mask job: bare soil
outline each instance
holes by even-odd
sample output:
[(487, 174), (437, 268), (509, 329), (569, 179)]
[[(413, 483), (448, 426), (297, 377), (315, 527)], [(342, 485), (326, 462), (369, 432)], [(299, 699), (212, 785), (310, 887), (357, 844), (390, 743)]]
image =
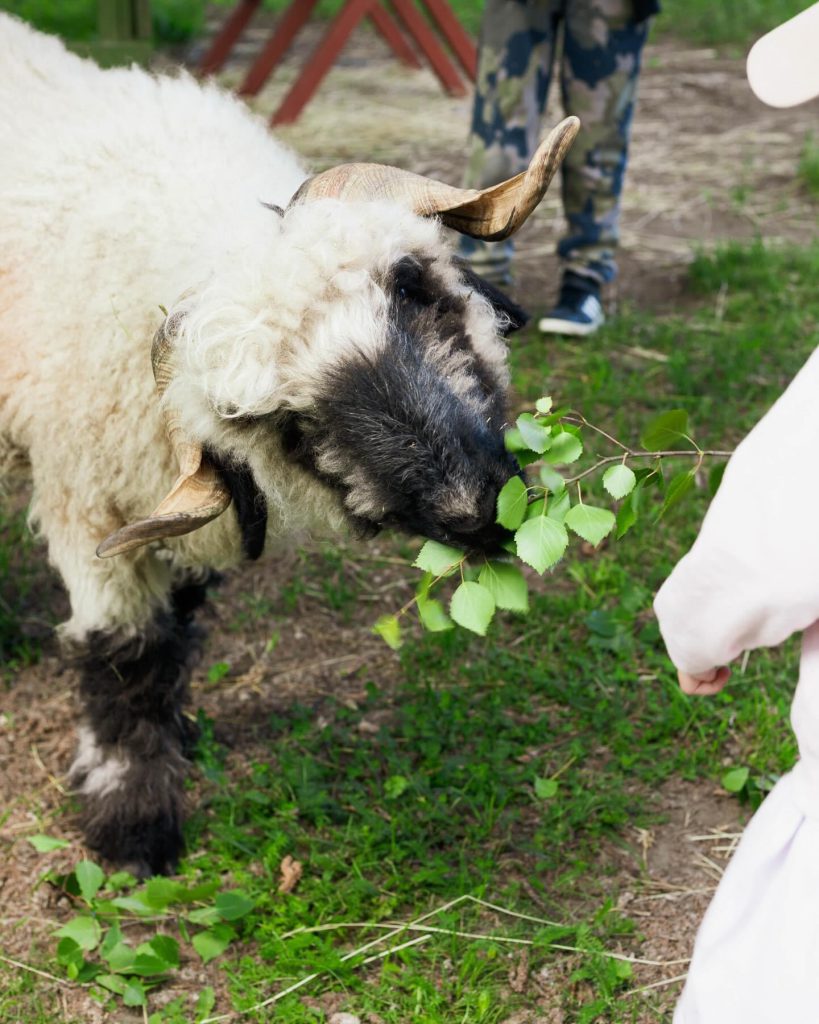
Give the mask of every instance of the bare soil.
[[(765, 109), (747, 90), (742, 60), (666, 41), (648, 46), (624, 199), (620, 280), (610, 298), (656, 313), (685, 308), (685, 268), (693, 250), (728, 238), (806, 241), (815, 234), (816, 212), (794, 177), (804, 139), (817, 122), (817, 103), (787, 113)], [(372, 571), (373, 549), (349, 551), (367, 582), (366, 594), (347, 623), (331, 611), (318, 589), (298, 596), (276, 650), (266, 653), (270, 624), (248, 610), (247, 595), (274, 601), (301, 567), (295, 556), (230, 576), (203, 618), (209, 632), (201, 667), (194, 673), (193, 702), (221, 722), (220, 738), (231, 747), (230, 773), (239, 778), (247, 761), (262, 751), (269, 714), (297, 699), (321, 712), (322, 697), (332, 694), (354, 707), (363, 697), (362, 666), (387, 684), (397, 674), (394, 655), (370, 633), (373, 606), (389, 597), (397, 606), (406, 592), (400, 569)], [(28, 962), (66, 912), (49, 887), (36, 885), (45, 866), (68, 868), (82, 846), (63, 785), (73, 746), (72, 726), (77, 714), (72, 670), (62, 668), (53, 641), (45, 640), (45, 654), (37, 664), (17, 670), (0, 693), (0, 919), (3, 955)], [(399, 66), (375, 34), (360, 28), (298, 123), (278, 133), (317, 168), (348, 160), (381, 160), (457, 183), (461, 174), (470, 101), (446, 97), (429, 71), (413, 72)], [(705, 782), (667, 784), (660, 798), (667, 822), (601, 851), (601, 861), (615, 866), (612, 888), (624, 909), (641, 923), (640, 957), (664, 965), (638, 967), (639, 984), (659, 984), (660, 1002), (669, 1012), (679, 985), (664, 983), (684, 972), (694, 933), (743, 820), (736, 802)], [(536, 314), (550, 302), (555, 286), (554, 241), (562, 228), (558, 200), (550, 196), (519, 237), (516, 296)], [(36, 576), (25, 602), (36, 632), (65, 615), (65, 599), (36, 548)], [(533, 1013), (511, 1018), (506, 1024), (562, 1024), (555, 1000), (568, 976), (562, 971), (533, 977), (522, 970), (533, 997)], [(267, 116), (275, 107), (316, 40), (317, 27), (309, 26), (276, 76), (252, 105)], [(65, 1015), (101, 1021), (100, 1009), (80, 992), (56, 989)], [(74, 848), (41, 856), (23, 839), (36, 831), (67, 838)], [(265, 33), (257, 30), (222, 76), (233, 85)], [(218, 970), (191, 970), (190, 987), (220, 983)], [(229, 675), (217, 685), (208, 682), (206, 667), (222, 661), (230, 665)], [(561, 114), (552, 108), (548, 120), (553, 123)]]

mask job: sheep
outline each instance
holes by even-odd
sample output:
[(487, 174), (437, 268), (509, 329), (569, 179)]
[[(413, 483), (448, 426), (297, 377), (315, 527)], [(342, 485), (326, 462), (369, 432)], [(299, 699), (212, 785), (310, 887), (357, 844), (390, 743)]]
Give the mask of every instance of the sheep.
[(550, 133), (526, 173), (483, 193), (467, 192), (391, 168), (353, 164), (312, 176), (234, 97), (183, 74), (157, 77), (137, 68), (102, 70), (11, 16), (0, 16), (0, 461), (4, 476), (24, 464), (31, 480), (30, 521), (67, 589), (71, 612), (58, 637), (79, 674), (82, 717), (70, 780), (81, 798), (84, 835), (91, 849), (140, 876), (173, 871), (182, 850), (183, 789), (191, 731), (184, 707), (192, 621), (210, 573), (278, 552), (302, 531), (344, 530), (364, 538), (387, 526), (477, 550), (496, 549), (495, 495), (518, 469), (502, 444), (508, 382), (505, 335), (524, 321), (521, 309), (458, 263), (443, 226), (482, 237), (507, 238), (536, 207), (578, 126), (571, 118)]

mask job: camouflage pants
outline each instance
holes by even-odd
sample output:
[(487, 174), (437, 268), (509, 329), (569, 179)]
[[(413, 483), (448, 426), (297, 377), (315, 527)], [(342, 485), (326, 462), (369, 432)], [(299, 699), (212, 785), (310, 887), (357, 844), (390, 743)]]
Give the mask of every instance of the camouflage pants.
[[(580, 116), (582, 128), (562, 167), (562, 199), (569, 230), (559, 241), (558, 252), (568, 267), (601, 283), (616, 277), (614, 251), (618, 241), (620, 201), (642, 49), (647, 35), (648, 22), (635, 23), (632, 0), (486, 0), (480, 43), (478, 75), (470, 137), (466, 187), (485, 187), (523, 171), (541, 136), (541, 122), (555, 59), (559, 26), (564, 25), (560, 81), (564, 112)], [(464, 254), (496, 278), (509, 261), (510, 243), (476, 243), (465, 239)]]

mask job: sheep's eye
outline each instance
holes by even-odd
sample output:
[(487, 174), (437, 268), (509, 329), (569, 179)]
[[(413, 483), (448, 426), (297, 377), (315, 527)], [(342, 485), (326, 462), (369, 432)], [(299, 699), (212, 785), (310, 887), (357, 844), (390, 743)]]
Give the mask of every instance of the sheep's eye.
[(404, 259), (399, 262), (395, 268), (393, 281), (394, 293), (400, 302), (411, 302), (420, 306), (428, 306), (433, 304), (433, 300), (424, 281), (423, 269), (414, 260)]

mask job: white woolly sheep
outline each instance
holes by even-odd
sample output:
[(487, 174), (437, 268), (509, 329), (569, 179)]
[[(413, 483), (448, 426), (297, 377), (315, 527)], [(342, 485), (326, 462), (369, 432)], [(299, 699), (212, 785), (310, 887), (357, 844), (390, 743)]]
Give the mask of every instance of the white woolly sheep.
[(364, 536), (387, 525), (484, 551), (496, 544), (495, 495), (516, 468), (502, 445), (507, 382), (505, 333), (521, 323), (520, 310), (454, 260), (440, 222), (480, 237), (505, 237), (519, 227), (540, 199), (577, 126), (572, 118), (552, 133), (525, 174), (483, 193), (465, 192), (389, 168), (355, 165), (311, 177), (236, 99), (186, 76), (156, 77), (135, 68), (103, 71), (13, 17), (0, 19), (0, 467), (27, 465), (32, 483), (31, 518), (70, 594), (71, 617), (60, 629), (62, 643), (77, 660), (84, 717), (71, 777), (82, 796), (88, 845), (140, 874), (172, 870), (180, 852), (187, 721), (183, 714), (189, 625), (208, 572), (271, 553), (296, 531), (346, 528)]

